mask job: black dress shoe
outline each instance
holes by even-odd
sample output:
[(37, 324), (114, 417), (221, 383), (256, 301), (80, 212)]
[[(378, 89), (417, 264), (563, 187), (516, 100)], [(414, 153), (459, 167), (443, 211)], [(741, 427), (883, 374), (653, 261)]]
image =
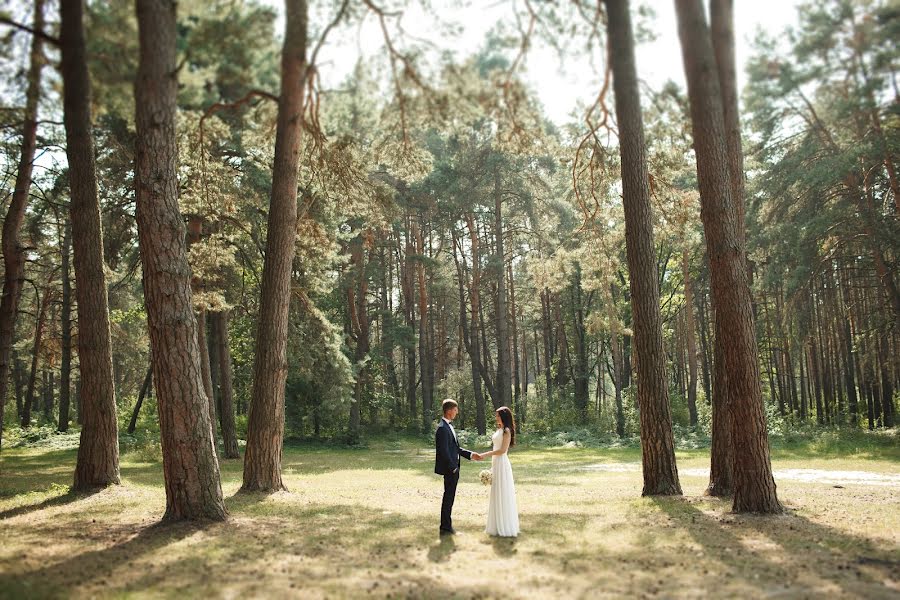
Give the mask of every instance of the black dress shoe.
[(439, 531), (440, 531), (440, 535), (453, 535), (457, 534), (456, 530), (451, 528), (450, 530), (441, 528)]

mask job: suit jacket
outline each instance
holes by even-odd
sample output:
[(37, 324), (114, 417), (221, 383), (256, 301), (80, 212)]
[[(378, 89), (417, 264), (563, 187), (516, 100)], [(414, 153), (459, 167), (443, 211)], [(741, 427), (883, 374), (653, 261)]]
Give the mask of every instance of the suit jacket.
[(447, 422), (442, 417), (437, 428), (435, 438), (436, 455), (435, 468), (435, 474), (448, 475), (453, 473), (459, 468), (461, 456), (471, 460), (471, 453), (470, 451), (460, 447), (458, 442)]

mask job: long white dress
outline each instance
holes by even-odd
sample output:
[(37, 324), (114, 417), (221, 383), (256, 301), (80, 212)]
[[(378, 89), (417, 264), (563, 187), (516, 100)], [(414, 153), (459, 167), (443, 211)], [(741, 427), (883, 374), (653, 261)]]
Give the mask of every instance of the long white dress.
[[(519, 522), (517, 508), (515, 488), (511, 465), (507, 453), (492, 456), (492, 480), (488, 510), (487, 521), (485, 532), (490, 535), (505, 537), (516, 537), (519, 532)], [(492, 436), (493, 450), (501, 450), (503, 443), (503, 436), (504, 430), (498, 428)]]

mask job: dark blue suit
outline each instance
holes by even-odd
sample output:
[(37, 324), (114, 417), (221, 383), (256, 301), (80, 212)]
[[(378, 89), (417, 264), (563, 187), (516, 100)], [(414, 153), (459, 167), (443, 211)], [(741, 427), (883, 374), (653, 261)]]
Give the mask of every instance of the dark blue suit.
[(449, 532), (453, 531), (451, 514), (455, 498), (456, 490), (459, 479), (460, 455), (471, 461), (471, 451), (461, 448), (448, 423), (442, 417), (436, 430), (435, 443), (436, 450), (435, 473), (444, 476), (444, 493), (442, 501), (440, 530)]

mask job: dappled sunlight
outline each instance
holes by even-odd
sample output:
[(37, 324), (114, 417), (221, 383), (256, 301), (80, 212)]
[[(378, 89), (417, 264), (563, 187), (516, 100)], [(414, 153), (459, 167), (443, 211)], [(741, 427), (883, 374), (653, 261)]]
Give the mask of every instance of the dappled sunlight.
[[(89, 496), (74, 496), (38, 454), (10, 452), (5, 459), (18, 480), (10, 486), (5, 475), (0, 503), (0, 537), (7, 541), (0, 550), (0, 597), (220, 596), (389, 597), (477, 597), (497, 588), (498, 572), (516, 583), (510, 597), (621, 596), (640, 588), (648, 597), (709, 595), (746, 596), (765, 594), (879, 596), (894, 591), (900, 508), (890, 489), (786, 481), (778, 487), (791, 512), (779, 517), (760, 518), (731, 515), (729, 501), (702, 496), (705, 478), (684, 475), (685, 498), (641, 498), (641, 470), (632, 453), (599, 449), (516, 449), (512, 456), (522, 531), (517, 540), (491, 538), (483, 533), (489, 489), (477, 481), (481, 464), (464, 462), (454, 516), (459, 537), (437, 536), (441, 480), (430, 472), (432, 457), (410, 444), (392, 450), (286, 447), (284, 480), (288, 490), (270, 494), (240, 493), (241, 469), (238, 460), (227, 464), (222, 474), (229, 520), (224, 523), (157, 525), (165, 506), (160, 464), (127, 461), (122, 464), (123, 484)], [(702, 468), (708, 459), (693, 452), (680, 463), (685, 471)], [(53, 456), (68, 482), (75, 454)], [(870, 469), (869, 461), (851, 461), (860, 472)], [(821, 462), (806, 461), (811, 468), (826, 468)]]

